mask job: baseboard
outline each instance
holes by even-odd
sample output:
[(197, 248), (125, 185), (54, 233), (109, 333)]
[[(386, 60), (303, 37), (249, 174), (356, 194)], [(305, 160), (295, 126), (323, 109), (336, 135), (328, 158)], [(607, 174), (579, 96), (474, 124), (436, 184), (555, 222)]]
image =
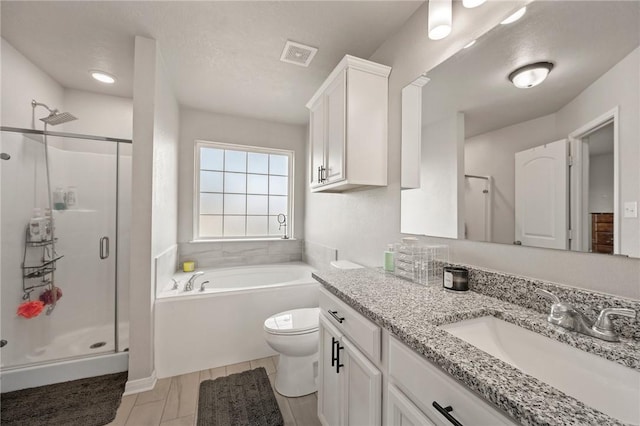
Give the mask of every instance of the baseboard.
[(150, 377), (135, 380), (131, 380), (127, 381), (124, 392), (123, 396), (140, 393), (141, 392), (148, 391), (153, 389), (157, 381), (156, 371), (154, 370)]

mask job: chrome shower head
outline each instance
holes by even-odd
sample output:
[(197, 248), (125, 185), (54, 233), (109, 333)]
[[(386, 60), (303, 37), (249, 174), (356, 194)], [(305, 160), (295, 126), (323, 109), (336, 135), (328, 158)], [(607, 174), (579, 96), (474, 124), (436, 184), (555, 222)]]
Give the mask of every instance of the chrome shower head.
[(53, 111), (49, 116), (39, 119), (45, 123), (53, 126), (65, 123), (71, 121), (75, 120), (78, 118), (67, 112), (61, 112)]
[(45, 108), (50, 112), (49, 116), (39, 119), (45, 123), (53, 126), (65, 123), (71, 121), (75, 120), (78, 118), (67, 112), (60, 113), (57, 109), (52, 109), (45, 104), (32, 100), (31, 104), (34, 111), (37, 106), (41, 106)]

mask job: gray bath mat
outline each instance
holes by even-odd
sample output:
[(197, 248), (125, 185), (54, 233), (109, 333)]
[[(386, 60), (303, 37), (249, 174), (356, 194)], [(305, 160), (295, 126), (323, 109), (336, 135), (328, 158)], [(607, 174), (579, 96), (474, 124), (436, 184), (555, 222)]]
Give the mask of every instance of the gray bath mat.
[(200, 384), (198, 408), (198, 426), (282, 426), (284, 422), (265, 369), (261, 367), (256, 369), (211, 380), (204, 381)]
[(0, 421), (1, 425), (40, 426), (50, 425), (61, 426), (103, 426), (114, 420), (124, 389), (127, 378), (127, 372), (123, 372), (44, 386), (0, 394)]

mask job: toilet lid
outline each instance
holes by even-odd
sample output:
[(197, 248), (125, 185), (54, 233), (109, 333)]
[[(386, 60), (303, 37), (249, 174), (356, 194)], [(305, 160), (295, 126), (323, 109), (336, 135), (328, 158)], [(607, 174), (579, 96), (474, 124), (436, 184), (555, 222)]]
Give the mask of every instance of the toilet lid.
[(265, 320), (264, 325), (264, 330), (273, 334), (299, 334), (314, 331), (318, 329), (319, 319), (319, 308), (305, 308), (287, 311), (279, 313)]

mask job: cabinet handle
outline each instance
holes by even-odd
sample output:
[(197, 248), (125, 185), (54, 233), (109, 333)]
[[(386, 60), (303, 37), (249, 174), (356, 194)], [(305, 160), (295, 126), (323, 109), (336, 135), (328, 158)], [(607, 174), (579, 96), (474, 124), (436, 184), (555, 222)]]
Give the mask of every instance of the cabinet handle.
[(328, 313), (336, 320), (340, 323), (341, 323), (346, 319), (343, 317), (339, 317), (337, 316), (338, 312), (336, 311), (334, 311), (328, 310)]
[(321, 182), (323, 183), (327, 180), (325, 176), (325, 172), (327, 169), (323, 166), (321, 166), (321, 172), (320, 176), (321, 178)]
[(339, 342), (340, 341), (336, 340), (336, 345), (337, 349), (336, 354), (336, 372), (338, 375), (340, 371), (340, 367), (344, 367), (344, 363), (343, 365), (340, 361), (340, 351), (344, 349), (344, 346), (340, 346)]
[(317, 175), (317, 182), (320, 183), (322, 182), (321, 178), (322, 170), (322, 166), (318, 166)]
[(334, 367), (335, 365), (336, 360), (337, 360), (335, 352), (336, 344), (338, 342), (333, 336), (332, 338), (332, 347), (331, 362), (331, 366)]
[(456, 426), (464, 426), (452, 416), (449, 413), (453, 411), (453, 410), (452, 406), (443, 407), (435, 401), (433, 401), (432, 406), (446, 418), (451, 423)]

